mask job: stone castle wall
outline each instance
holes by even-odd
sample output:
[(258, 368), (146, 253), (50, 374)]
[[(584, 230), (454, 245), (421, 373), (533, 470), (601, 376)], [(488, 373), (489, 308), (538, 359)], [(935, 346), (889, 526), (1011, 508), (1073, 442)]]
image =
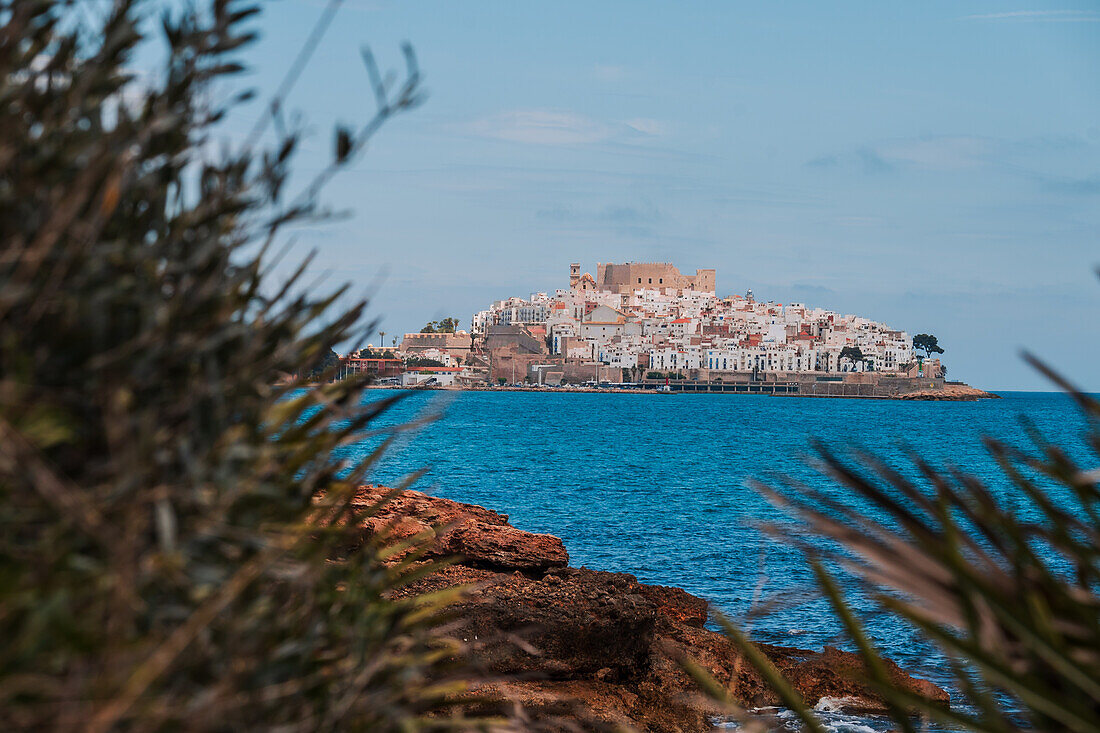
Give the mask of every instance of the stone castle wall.
[(469, 333), (465, 331), (460, 331), (456, 333), (405, 333), (399, 349), (407, 353), (412, 353), (429, 349), (438, 349), (447, 351), (458, 357), (464, 357), (471, 349), (471, 338)]
[(630, 292), (640, 288), (655, 289), (662, 288), (691, 289), (712, 292), (716, 289), (716, 271), (712, 269), (704, 270), (697, 270), (695, 276), (684, 275), (671, 263), (633, 263), (617, 264), (607, 263), (599, 265), (597, 283), (599, 289), (622, 293)]
[(694, 290), (708, 292), (716, 292), (716, 269), (696, 269), (696, 276), (692, 278)]

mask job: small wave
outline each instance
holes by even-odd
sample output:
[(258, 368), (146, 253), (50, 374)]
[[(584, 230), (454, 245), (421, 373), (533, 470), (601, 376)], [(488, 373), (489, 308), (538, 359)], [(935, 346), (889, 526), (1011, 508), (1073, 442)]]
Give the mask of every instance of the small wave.
[(859, 703), (859, 699), (848, 697), (830, 697), (826, 696), (819, 699), (813, 709), (815, 712), (836, 713), (841, 713), (848, 707), (855, 703)]
[[(814, 714), (824, 729), (829, 733), (881, 733), (895, 728), (888, 719), (871, 716), (860, 716), (841, 712), (847, 698), (822, 698), (814, 708)], [(796, 731), (804, 729), (798, 715), (789, 709), (776, 707), (762, 707), (749, 710), (750, 715), (755, 719), (766, 724), (770, 730), (785, 731)], [(718, 721), (717, 727), (727, 730), (738, 730), (743, 727), (739, 721)]]

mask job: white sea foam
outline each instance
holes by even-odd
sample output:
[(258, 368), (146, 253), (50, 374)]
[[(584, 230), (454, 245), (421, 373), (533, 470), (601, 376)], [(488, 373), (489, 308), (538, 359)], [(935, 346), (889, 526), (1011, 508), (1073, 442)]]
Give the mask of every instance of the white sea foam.
[[(869, 716), (859, 716), (842, 712), (843, 705), (852, 698), (822, 698), (814, 708), (815, 715), (822, 726), (829, 733), (881, 733), (895, 728), (888, 719)], [(782, 731), (797, 731), (803, 729), (800, 719), (793, 711), (784, 708), (770, 707), (762, 707), (748, 711), (753, 718), (765, 723), (771, 730)], [(728, 730), (739, 730), (742, 726), (738, 721), (716, 721), (717, 727)]]
[(859, 702), (856, 698), (846, 697), (831, 697), (825, 696), (820, 699), (813, 709), (815, 712), (841, 713), (846, 707)]

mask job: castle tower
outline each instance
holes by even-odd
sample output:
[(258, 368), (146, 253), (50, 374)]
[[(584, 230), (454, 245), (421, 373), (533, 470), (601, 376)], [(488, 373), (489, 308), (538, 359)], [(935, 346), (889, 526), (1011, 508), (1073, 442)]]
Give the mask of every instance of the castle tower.
[(570, 263), (570, 280), (569, 278), (570, 288), (575, 288), (580, 279), (581, 276), (579, 263)]

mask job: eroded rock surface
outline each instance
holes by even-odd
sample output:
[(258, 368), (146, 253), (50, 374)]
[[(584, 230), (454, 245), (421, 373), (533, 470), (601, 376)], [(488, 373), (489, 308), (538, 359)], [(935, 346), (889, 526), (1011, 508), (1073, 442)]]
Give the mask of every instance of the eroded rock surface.
[[(568, 565), (568, 554), (561, 540), (555, 536), (522, 531), (511, 526), (507, 516), (481, 507), (429, 496), (417, 491), (406, 491), (390, 498), (364, 525), (366, 539), (380, 531), (388, 531), (397, 541), (435, 530), (439, 530), (439, 536), (426, 557), (457, 557), (462, 564), (473, 567), (507, 571), (539, 572)], [(355, 501), (361, 504), (373, 504), (392, 492), (382, 487), (364, 486), (357, 493)]]
[[(510, 526), (506, 516), (485, 509), (408, 491), (390, 503), (363, 527), (368, 536), (388, 527), (396, 537), (408, 537), (434, 526), (446, 526), (431, 553), (461, 556), (463, 560), (400, 591), (404, 595), (416, 595), (457, 585), (469, 585), (475, 588), (456, 610), (457, 634), (469, 644), (476, 660), (501, 681), (484, 685), (476, 692), (486, 700), (473, 707), (483, 713), (500, 704), (519, 704), (533, 729), (562, 729), (572, 723), (595, 729), (627, 725), (645, 731), (706, 731), (720, 710), (705, 698), (680, 662), (686, 657), (695, 661), (746, 707), (777, 705), (777, 698), (725, 637), (705, 628), (708, 603), (680, 589), (642, 584), (633, 575), (567, 567), (568, 556), (559, 538), (525, 532)], [(851, 709), (865, 712), (882, 710), (881, 702), (852, 677), (863, 668), (858, 656), (829, 647), (819, 652), (760, 645), (811, 706), (824, 697), (847, 700)], [(928, 682), (913, 678), (893, 664), (889, 670), (895, 681), (920, 694), (947, 703), (947, 693)], [(375, 502), (383, 490), (365, 486), (356, 501)]]

